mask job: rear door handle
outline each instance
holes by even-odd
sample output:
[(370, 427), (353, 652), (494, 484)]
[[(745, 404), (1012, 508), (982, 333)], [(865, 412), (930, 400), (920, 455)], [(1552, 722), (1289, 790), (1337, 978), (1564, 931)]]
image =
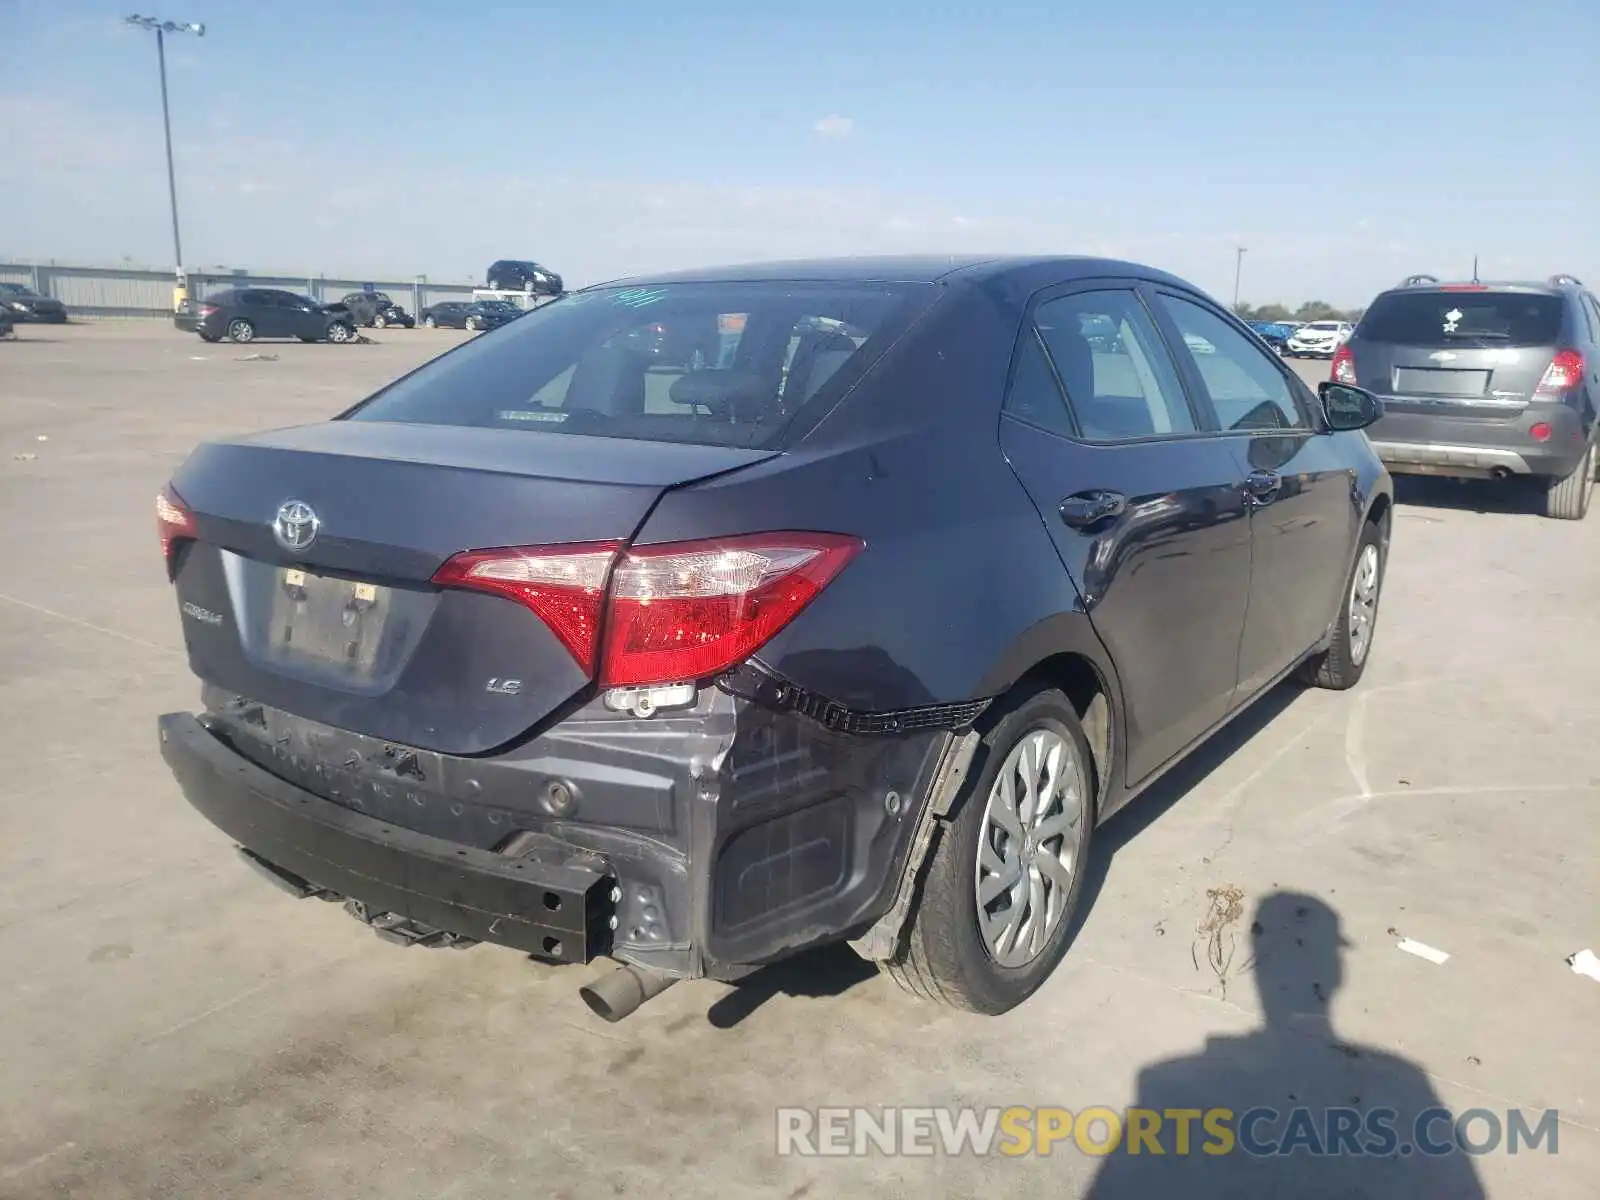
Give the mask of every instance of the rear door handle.
[(1126, 498), (1121, 493), (1099, 490), (1089, 490), (1069, 496), (1059, 505), (1059, 514), (1064, 523), (1075, 528), (1086, 528), (1109, 518), (1121, 515), (1126, 507)]
[(1261, 504), (1266, 504), (1275, 499), (1282, 486), (1282, 477), (1276, 472), (1256, 470), (1250, 473), (1246, 478), (1244, 485), (1245, 490), (1252, 499)]

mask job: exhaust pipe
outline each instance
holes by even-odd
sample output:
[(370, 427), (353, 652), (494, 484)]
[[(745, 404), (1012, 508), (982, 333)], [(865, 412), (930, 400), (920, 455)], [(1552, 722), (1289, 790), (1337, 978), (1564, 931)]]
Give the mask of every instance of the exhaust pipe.
[(1491, 478), (1497, 481), (1503, 481), (1510, 478), (1513, 473), (1510, 469), (1504, 466), (1497, 466), (1491, 469)]
[(630, 964), (623, 964), (613, 971), (579, 988), (579, 995), (590, 1010), (608, 1022), (615, 1023), (630, 1015), (647, 1001), (657, 996), (678, 981), (678, 977)]

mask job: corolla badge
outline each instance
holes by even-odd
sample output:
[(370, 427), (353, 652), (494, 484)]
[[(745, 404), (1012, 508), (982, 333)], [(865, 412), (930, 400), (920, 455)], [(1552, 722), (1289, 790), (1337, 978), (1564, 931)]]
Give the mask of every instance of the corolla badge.
[(280, 506), (272, 525), (274, 536), (280, 545), (291, 552), (300, 553), (306, 551), (314, 542), (320, 530), (320, 520), (314, 510), (306, 503), (296, 500), (288, 500)]

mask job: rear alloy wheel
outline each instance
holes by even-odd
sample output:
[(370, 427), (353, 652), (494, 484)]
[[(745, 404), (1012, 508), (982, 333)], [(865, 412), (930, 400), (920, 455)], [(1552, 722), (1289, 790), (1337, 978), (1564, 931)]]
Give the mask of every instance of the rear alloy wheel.
[(464, 323), (464, 329), (470, 332), (477, 331), (480, 323), (477, 317), (467, 317)]
[(431, 329), (437, 328), (437, 321), (435, 317), (431, 315), (427, 315), (424, 319), (423, 323), (426, 328)]
[(342, 322), (336, 322), (327, 329), (326, 337), (329, 342), (336, 344), (341, 344), (351, 341), (355, 335), (352, 327)]
[(252, 323), (247, 319), (239, 318), (230, 322), (227, 328), (227, 337), (236, 344), (246, 344), (254, 340), (255, 334), (255, 329)]
[(1581, 520), (1587, 515), (1596, 475), (1596, 444), (1591, 442), (1585, 456), (1569, 476), (1548, 482), (1545, 500), (1545, 513), (1550, 518), (1568, 520)]
[(1347, 690), (1360, 681), (1369, 657), (1374, 635), (1385, 565), (1381, 531), (1375, 523), (1364, 524), (1351, 574), (1328, 649), (1302, 663), (1295, 674), (1303, 684), (1332, 690)]
[(988, 731), (979, 753), (985, 765), (964, 787), (949, 822), (941, 826), (913, 913), (906, 949), (886, 970), (908, 991), (956, 1007), (987, 1014), (1001, 1014), (1023, 1002), (1039, 988), (1066, 953), (1082, 888), (1095, 815), (1095, 780), (1090, 752), (1073, 707), (1061, 692), (1048, 688), (1021, 699)]
[(383, 315), (379, 314), (374, 317), (371, 324), (373, 328), (382, 329), (386, 327), (387, 321)]
[(488, 289), (492, 291), (497, 291), (501, 290), (501, 282), (491, 278), (488, 282)]

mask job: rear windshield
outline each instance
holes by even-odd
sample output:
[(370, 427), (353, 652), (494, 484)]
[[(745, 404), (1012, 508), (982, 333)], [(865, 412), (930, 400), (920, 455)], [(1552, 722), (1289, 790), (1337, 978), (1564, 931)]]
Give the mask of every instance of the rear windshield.
[(790, 431), (824, 413), (934, 297), (929, 284), (751, 282), (747, 283), (688, 283), (595, 289), (570, 294), (425, 365), (360, 406), (347, 419), (481, 427), (758, 448), (782, 448)]
[(1366, 341), (1419, 347), (1439, 347), (1476, 344), (1519, 347), (1547, 347), (1560, 342), (1564, 301), (1559, 296), (1506, 292), (1423, 292), (1389, 293), (1379, 297), (1361, 320), (1358, 336)]

